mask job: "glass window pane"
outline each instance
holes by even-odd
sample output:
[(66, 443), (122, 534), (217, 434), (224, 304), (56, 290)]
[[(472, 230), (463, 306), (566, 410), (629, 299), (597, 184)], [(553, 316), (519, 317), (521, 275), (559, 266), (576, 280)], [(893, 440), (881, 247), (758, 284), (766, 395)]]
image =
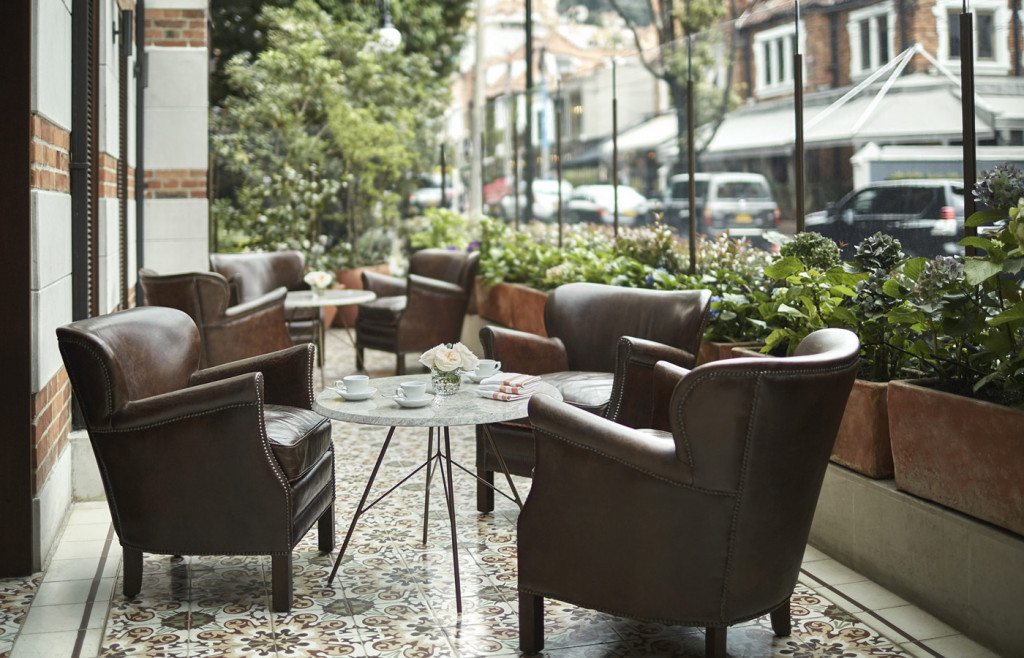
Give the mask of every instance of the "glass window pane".
[(876, 17), (876, 24), (878, 44), (878, 64), (880, 65), (888, 61), (890, 56), (888, 49), (888, 16), (885, 14)]
[(776, 73), (777, 71), (776, 79), (781, 82), (782, 82), (788, 79), (785, 75), (786, 68), (784, 50), (784, 39), (780, 38), (775, 41), (777, 56), (777, 66)]
[(988, 12), (978, 12), (975, 16), (976, 23), (977, 53), (978, 59), (994, 59), (994, 17), (992, 13)]
[(870, 19), (865, 19), (860, 22), (860, 54), (859, 69), (863, 71), (869, 70), (872, 66), (871, 59), (871, 48), (870, 40), (871, 34), (870, 23)]
[(947, 13), (948, 25), (948, 56), (952, 59), (959, 59), (960, 43), (959, 12), (955, 11), (951, 11)]
[(764, 81), (766, 86), (770, 86), (773, 82), (772, 69), (772, 53), (771, 42), (764, 42)]

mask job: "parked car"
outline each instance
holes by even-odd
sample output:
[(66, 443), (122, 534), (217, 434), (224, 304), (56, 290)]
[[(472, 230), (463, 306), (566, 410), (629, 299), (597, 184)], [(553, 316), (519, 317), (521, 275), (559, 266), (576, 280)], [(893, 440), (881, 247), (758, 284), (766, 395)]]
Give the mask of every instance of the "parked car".
[[(743, 172), (710, 172), (694, 174), (697, 225), (695, 232), (713, 237), (728, 231), (732, 236), (749, 239), (756, 244), (767, 245), (763, 238), (764, 231), (776, 229), (779, 223), (779, 208), (773, 197), (767, 180), (762, 174)], [(689, 173), (671, 176), (663, 205), (662, 223), (677, 228), (683, 237), (689, 232)]]
[[(614, 225), (614, 186), (609, 184), (579, 186), (575, 188), (565, 208), (566, 222)], [(618, 185), (618, 200), (619, 222), (621, 226), (643, 225), (650, 222), (651, 202), (631, 186)]]
[(933, 257), (939, 255), (963, 254), (964, 249), (956, 244), (963, 235), (964, 219), (964, 183), (959, 179), (917, 179), (911, 180), (873, 182), (848, 194), (836, 204), (829, 203), (826, 210), (808, 214), (805, 219), (806, 230), (814, 231), (831, 238), (840, 244), (845, 258), (851, 256), (857, 244), (866, 237), (878, 232), (893, 236), (901, 242), (904, 252), (911, 256)]
[[(415, 178), (420, 186), (409, 194), (405, 199), (404, 208), (406, 216), (413, 216), (422, 215), (427, 208), (437, 207), (441, 205), (441, 183), (440, 176), (430, 175), (422, 175)], [(454, 192), (451, 179), (449, 177), (445, 191), (446, 202), (445, 207), (452, 208), (454, 201)]]
[[(557, 220), (559, 182), (554, 179), (534, 179), (533, 184), (533, 218), (544, 222)], [(516, 212), (516, 201), (514, 196), (510, 193), (501, 198), (501, 216), (507, 220), (514, 220)], [(520, 181), (519, 186), (519, 211), (521, 220), (525, 215), (526, 195), (525, 181)], [(565, 204), (569, 201), (573, 191), (573, 185), (564, 179), (561, 183), (563, 210), (563, 217)]]

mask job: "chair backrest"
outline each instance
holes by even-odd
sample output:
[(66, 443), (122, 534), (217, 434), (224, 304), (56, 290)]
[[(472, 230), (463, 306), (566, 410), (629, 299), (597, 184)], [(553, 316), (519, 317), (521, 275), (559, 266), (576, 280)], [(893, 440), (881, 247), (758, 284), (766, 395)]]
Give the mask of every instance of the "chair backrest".
[(196, 325), (186, 313), (172, 308), (155, 306), (137, 308), (78, 321), (57, 329), (58, 344), (75, 395), (89, 429), (109, 427), (111, 416), (129, 402), (184, 388), (198, 367), (200, 358), (200, 338)]
[(144, 268), (139, 270), (139, 282), (142, 288), (146, 306), (160, 306), (174, 308), (184, 312), (200, 327), (223, 316), (229, 305), (229, 288), (227, 280), (218, 273), (198, 272), (164, 275), (158, 274), (152, 270)]
[(425, 249), (414, 253), (410, 258), (409, 273), (423, 276), (448, 282), (460, 286), (469, 293), (473, 287), (479, 260), (479, 252), (465, 253), (467, 252), (439, 249)]
[(697, 367), (676, 386), (670, 405), (677, 458), (690, 463), (696, 489), (721, 492), (735, 499), (728, 537), (704, 537), (703, 541), (729, 559), (728, 582), (724, 586), (726, 618), (740, 618), (748, 611), (752, 616), (788, 596), (796, 582), (823, 478), (858, 365), (859, 341), (854, 333), (841, 329), (825, 329), (813, 333), (802, 342), (793, 357), (746, 358), (717, 361)]
[(254, 299), (281, 286), (291, 290), (299, 290), (307, 288), (303, 280), (305, 265), (304, 255), (297, 251), (281, 251), (277, 252), (225, 254), (219, 253), (210, 253), (210, 269), (229, 279), (238, 289), (238, 303)]
[(684, 349), (693, 354), (697, 354), (706, 321), (710, 294), (708, 290), (661, 291), (588, 283), (572, 283), (557, 287), (547, 298), (544, 312), (545, 326), (548, 336), (560, 338), (565, 346), (570, 370), (614, 372), (617, 343), (622, 336), (637, 337)]

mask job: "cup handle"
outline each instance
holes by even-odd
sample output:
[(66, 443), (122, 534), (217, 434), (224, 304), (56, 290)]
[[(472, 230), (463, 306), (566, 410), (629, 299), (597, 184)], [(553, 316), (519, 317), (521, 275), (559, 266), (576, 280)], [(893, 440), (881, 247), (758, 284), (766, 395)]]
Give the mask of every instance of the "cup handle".
[(501, 361), (496, 360), (495, 363), (495, 370), (496, 372), (501, 370)]

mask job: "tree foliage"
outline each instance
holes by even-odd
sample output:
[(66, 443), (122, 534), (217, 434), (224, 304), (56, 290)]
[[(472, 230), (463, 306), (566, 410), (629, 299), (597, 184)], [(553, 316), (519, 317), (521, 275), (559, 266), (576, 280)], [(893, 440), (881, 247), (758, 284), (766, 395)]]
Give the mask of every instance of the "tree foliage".
[(275, 26), (266, 34), (267, 47), (252, 61), (238, 54), (225, 69), (232, 94), (226, 97), (223, 108), (213, 114), (212, 135), (222, 186), (214, 213), (226, 234), (243, 236), (262, 247), (299, 246), (325, 232), (352, 238), (374, 221), (393, 217), (406, 173), (424, 168), (449, 93), (445, 81), (434, 72), (426, 56), (386, 51), (373, 33), (352, 21), (337, 21), (312, 0), (299, 0), (290, 8), (266, 7), (260, 21)]

